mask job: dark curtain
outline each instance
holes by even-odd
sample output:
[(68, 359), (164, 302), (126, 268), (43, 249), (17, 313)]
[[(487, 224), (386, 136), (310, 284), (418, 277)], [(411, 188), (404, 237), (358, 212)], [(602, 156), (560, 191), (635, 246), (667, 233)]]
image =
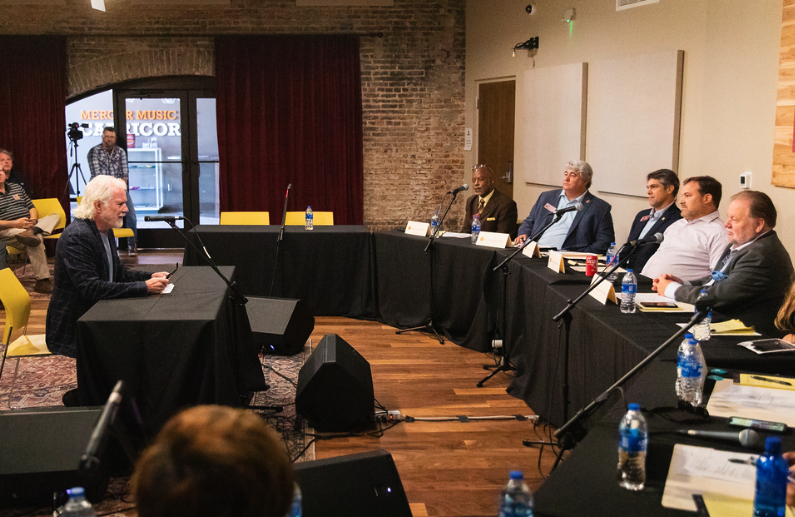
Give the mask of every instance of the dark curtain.
[(288, 210), (304, 210), (310, 204), (314, 211), (334, 211), (335, 224), (363, 224), (363, 171), (361, 82), (358, 38), (345, 36), (256, 36), (252, 37), (221, 37), (216, 40), (217, 111), (220, 164), (220, 202), (222, 211), (268, 210), (273, 224), (280, 224), (286, 186), (292, 184)]
[(67, 92), (65, 39), (61, 37), (39, 36), (0, 36), (0, 62), (3, 68), (0, 77), (0, 147), (11, 151), (14, 155), (14, 167), (23, 171), (36, 198), (59, 197), (68, 217), (69, 211), (68, 195), (64, 195), (68, 172), (66, 149), (66, 133), (65, 104)]

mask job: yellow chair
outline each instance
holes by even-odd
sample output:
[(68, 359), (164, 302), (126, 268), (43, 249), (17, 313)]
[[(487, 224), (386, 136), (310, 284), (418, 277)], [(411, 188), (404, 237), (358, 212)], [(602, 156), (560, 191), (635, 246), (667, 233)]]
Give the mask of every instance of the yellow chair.
[[(45, 335), (27, 335), (27, 327), (31, 309), (30, 296), (9, 267), (0, 271), (0, 299), (5, 307), (5, 327), (3, 336), (4, 350), (0, 367), (0, 377), (1, 379), (5, 363), (7, 358), (16, 358), (17, 362), (11, 387), (8, 396), (8, 406), (10, 410), (13, 391), (19, 368), (19, 364), (22, 358), (47, 355), (51, 355), (45, 341)], [(11, 343), (11, 336), (13, 329), (23, 329), (23, 334)]]
[[(313, 226), (329, 226), (334, 225), (333, 216), (333, 212), (329, 211), (315, 211), (313, 214)], [(286, 225), (296, 226), (295, 225), (301, 226), (305, 225), (305, 212), (297, 211), (288, 211), (286, 217)]]
[[(66, 217), (64, 209), (57, 198), (47, 198), (41, 199), (32, 200), (40, 219), (50, 214), (57, 213), (60, 217), (59, 222), (53, 230), (57, 230), (65, 228), (66, 222)], [(43, 238), (45, 239), (59, 239), (62, 233), (54, 233)]]
[[(14, 255), (24, 255), (24, 251), (18, 249), (10, 245), (6, 245), (8, 257), (9, 256)], [(26, 255), (24, 258), (23, 267), (23, 275), (25, 274), (27, 262), (28, 262)]]
[[(133, 238), (134, 236), (133, 230), (129, 228), (113, 228), (114, 237), (115, 239), (126, 238)], [(78, 205), (81, 203), (83, 196), (76, 196), (76, 201)], [(129, 255), (129, 249), (128, 252)]]
[(269, 212), (245, 211), (238, 212), (220, 212), (220, 225), (270, 225)]

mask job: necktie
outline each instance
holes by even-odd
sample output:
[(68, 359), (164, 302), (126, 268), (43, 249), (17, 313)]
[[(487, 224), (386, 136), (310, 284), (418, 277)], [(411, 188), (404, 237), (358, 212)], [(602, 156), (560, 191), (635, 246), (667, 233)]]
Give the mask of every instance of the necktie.
[(478, 215), (481, 215), (484, 207), (485, 205), (485, 203), (483, 199), (481, 199), (478, 206)]

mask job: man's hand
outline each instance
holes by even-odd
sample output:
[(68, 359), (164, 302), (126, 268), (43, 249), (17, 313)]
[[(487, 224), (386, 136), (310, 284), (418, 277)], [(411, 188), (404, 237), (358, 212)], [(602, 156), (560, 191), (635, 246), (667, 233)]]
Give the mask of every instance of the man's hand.
[(147, 289), (148, 294), (160, 294), (166, 287), (169, 283), (168, 279), (158, 277), (157, 278), (153, 277), (146, 281)]
[[(787, 485), (786, 500), (786, 504), (791, 507), (795, 506), (795, 483), (789, 482)], [(786, 452), (782, 455), (789, 465), (789, 476), (795, 476), (795, 452), (791, 451), (792, 452)]]
[(673, 282), (684, 284), (684, 282), (676, 276), (668, 274), (662, 274), (657, 278), (653, 279), (653, 283), (652, 290), (657, 291), (659, 295), (664, 296), (667, 287)]
[(27, 229), (31, 228), (37, 224), (35, 220), (28, 218), (21, 218), (14, 221), (14, 227), (20, 229)]
[(527, 237), (528, 236), (523, 234), (523, 235), (516, 236), (518, 237), (514, 240), (514, 244), (516, 245), (520, 245), (526, 241)]
[(169, 273), (167, 272), (159, 272), (152, 274), (152, 278), (160, 278), (164, 279), (168, 278)]

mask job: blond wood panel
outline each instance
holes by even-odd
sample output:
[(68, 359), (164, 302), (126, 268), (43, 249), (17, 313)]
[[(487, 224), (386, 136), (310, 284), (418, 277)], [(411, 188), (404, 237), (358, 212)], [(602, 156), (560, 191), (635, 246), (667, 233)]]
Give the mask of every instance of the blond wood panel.
[(782, 30), (780, 46), (780, 57), (775, 124), (775, 129), (771, 183), (776, 186), (795, 188), (795, 154), (792, 149), (795, 118), (795, 0), (785, 0), (782, 15)]

